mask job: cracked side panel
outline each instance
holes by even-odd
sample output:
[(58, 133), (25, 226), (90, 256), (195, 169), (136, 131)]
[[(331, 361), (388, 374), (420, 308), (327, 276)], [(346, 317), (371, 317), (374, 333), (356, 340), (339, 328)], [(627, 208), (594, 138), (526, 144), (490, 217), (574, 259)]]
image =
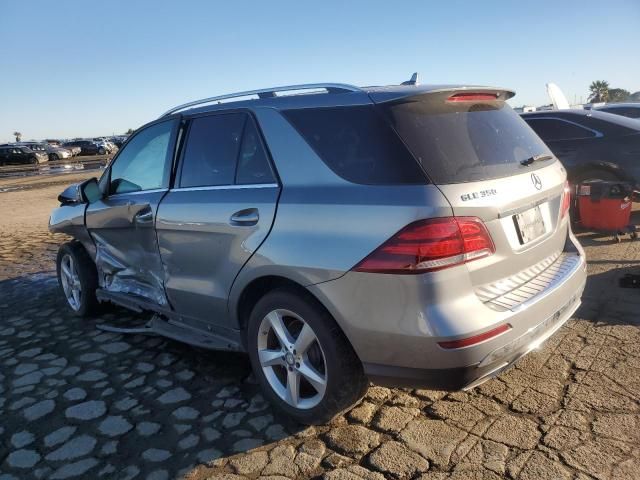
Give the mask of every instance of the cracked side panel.
[(100, 287), (106, 290), (140, 296), (161, 306), (169, 305), (164, 290), (163, 268), (159, 252), (155, 227), (155, 217), (159, 203), (164, 195), (165, 191), (150, 191), (108, 196), (88, 206), (86, 217), (87, 227), (96, 246), (96, 261)]
[(166, 306), (168, 303), (164, 291), (164, 281), (158, 274), (163, 272), (159, 256), (154, 253), (153, 247), (157, 250), (156, 245), (146, 245), (153, 249), (146, 249), (142, 244), (139, 249), (133, 244), (126, 252), (126, 264), (124, 258), (125, 254), (115, 246), (108, 243), (105, 238), (97, 234), (93, 234), (96, 246), (96, 261), (100, 286), (108, 291), (132, 294), (146, 298), (161, 306)]

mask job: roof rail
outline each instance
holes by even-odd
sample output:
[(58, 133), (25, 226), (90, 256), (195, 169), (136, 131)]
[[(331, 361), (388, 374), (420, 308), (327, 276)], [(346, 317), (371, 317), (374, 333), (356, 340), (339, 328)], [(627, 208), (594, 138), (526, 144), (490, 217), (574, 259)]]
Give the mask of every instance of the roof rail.
[(177, 112), (186, 108), (208, 103), (235, 98), (247, 96), (256, 95), (260, 98), (270, 98), (275, 97), (276, 92), (281, 92), (305, 90), (324, 89), (329, 93), (357, 92), (364, 91), (360, 88), (352, 85), (336, 83), (316, 83), (314, 84), (306, 84), (283, 86), (228, 94), (192, 101), (175, 107), (162, 114), (160, 118)]

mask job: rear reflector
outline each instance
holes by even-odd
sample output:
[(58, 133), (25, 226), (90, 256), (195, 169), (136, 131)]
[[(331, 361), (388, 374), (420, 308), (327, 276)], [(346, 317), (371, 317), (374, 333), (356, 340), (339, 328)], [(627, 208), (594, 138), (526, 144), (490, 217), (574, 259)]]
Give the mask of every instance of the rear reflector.
[(458, 340), (438, 342), (439, 346), (445, 349), (455, 349), (462, 348), (474, 345), (495, 337), (511, 329), (510, 324), (504, 324), (489, 331), (470, 337)]
[(447, 102), (464, 102), (487, 101), (494, 101), (498, 99), (499, 95), (491, 93), (481, 93), (466, 92), (462, 93), (458, 93), (450, 96), (447, 100)]
[(566, 216), (568, 212), (570, 207), (571, 193), (571, 189), (568, 181), (566, 181), (564, 187), (561, 200), (560, 219), (562, 219)]
[(439, 270), (491, 255), (495, 250), (492, 240), (483, 222), (475, 217), (444, 217), (413, 222), (405, 227), (384, 243), (354, 267), (354, 271), (376, 273), (417, 274)]

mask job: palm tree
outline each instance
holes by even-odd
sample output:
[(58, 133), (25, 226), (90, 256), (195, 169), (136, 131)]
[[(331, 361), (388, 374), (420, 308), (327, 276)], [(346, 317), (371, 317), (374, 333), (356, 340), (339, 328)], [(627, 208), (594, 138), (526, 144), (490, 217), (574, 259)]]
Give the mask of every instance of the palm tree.
[(593, 81), (589, 87), (591, 93), (589, 97), (589, 101), (593, 103), (602, 102), (608, 101), (609, 97), (609, 85), (607, 81), (602, 80), (600, 81)]
[(16, 142), (20, 142), (21, 141), (22, 133), (18, 131), (14, 131), (13, 134), (15, 136), (16, 140)]

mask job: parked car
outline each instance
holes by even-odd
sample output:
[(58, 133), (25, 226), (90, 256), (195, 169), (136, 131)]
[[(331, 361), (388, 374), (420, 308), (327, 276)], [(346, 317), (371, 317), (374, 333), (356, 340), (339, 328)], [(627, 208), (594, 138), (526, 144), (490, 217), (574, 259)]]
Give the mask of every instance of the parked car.
[(612, 104), (607, 104), (601, 107), (599, 107), (595, 110), (602, 112), (610, 113), (636, 119), (640, 119), (640, 103), (616, 103)]
[(63, 148), (72, 147), (79, 147), (81, 150), (79, 155), (103, 155), (107, 153), (107, 150), (105, 146), (98, 146), (95, 142), (87, 140), (75, 140), (62, 144)]
[[(233, 94), (178, 106), (135, 132), (100, 177), (69, 188), (59, 196), (62, 206), (51, 213), (49, 230), (73, 235), (77, 240), (61, 246), (56, 260), (59, 284), (69, 310), (79, 316), (88, 316), (98, 303), (106, 301), (153, 314), (145, 330), (202, 347), (247, 352), (256, 377), (269, 400), (297, 421), (321, 424), (359, 400), (370, 382), (441, 389), (470, 389), (496, 375), (552, 335), (578, 308), (586, 277), (584, 253), (571, 231), (568, 219), (569, 193), (565, 170), (544, 143), (505, 102), (514, 92), (488, 87), (410, 85), (360, 88), (342, 84), (315, 84), (237, 93), (238, 98), (254, 95), (256, 100), (233, 101)], [(289, 90), (308, 94), (275, 95)]]
[(114, 153), (117, 149), (115, 145), (110, 141), (107, 139), (103, 137), (98, 137), (100, 138), (94, 138), (93, 140), (96, 144), (105, 149), (108, 154)]
[(630, 181), (636, 189), (640, 187), (640, 122), (619, 115), (593, 110), (589, 111), (579, 110), (557, 110), (522, 114), (523, 118), (549, 147), (567, 169), (569, 180), (575, 183), (593, 179)]
[(118, 136), (114, 137), (113, 136), (110, 140), (117, 148), (121, 148), (125, 141), (126, 141), (126, 137)]
[(46, 153), (32, 150), (28, 147), (16, 145), (2, 145), (0, 148), (0, 166), (12, 164), (36, 164), (46, 162), (48, 157)]
[(63, 148), (51, 145), (47, 143), (37, 142), (21, 142), (20, 144), (28, 147), (35, 151), (40, 151), (46, 153), (50, 161), (55, 161), (57, 160), (71, 158), (72, 154), (70, 150)]

